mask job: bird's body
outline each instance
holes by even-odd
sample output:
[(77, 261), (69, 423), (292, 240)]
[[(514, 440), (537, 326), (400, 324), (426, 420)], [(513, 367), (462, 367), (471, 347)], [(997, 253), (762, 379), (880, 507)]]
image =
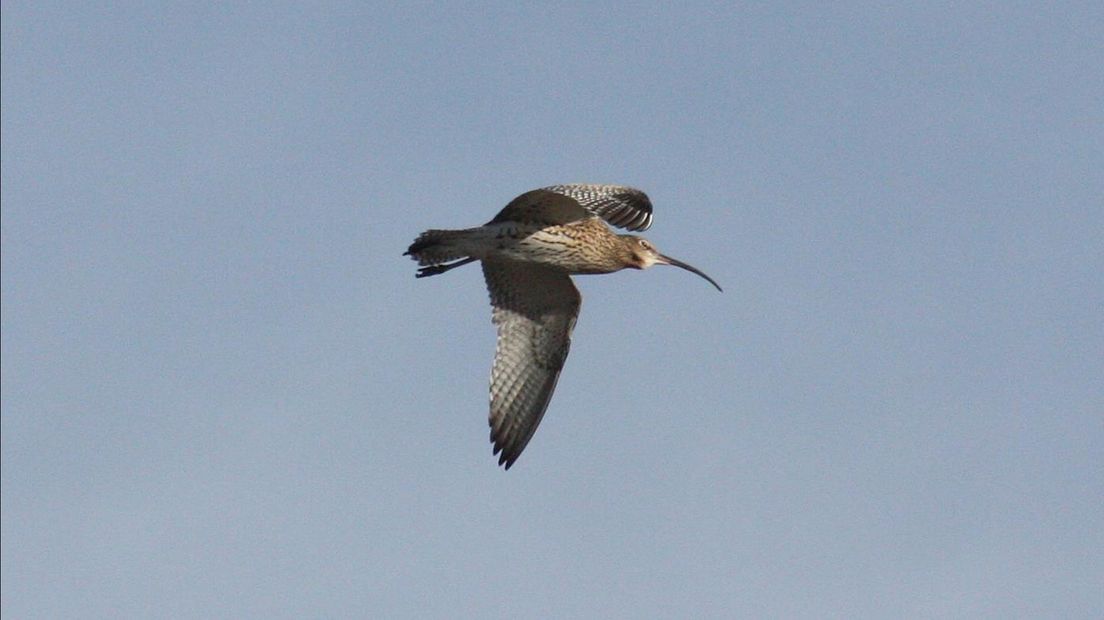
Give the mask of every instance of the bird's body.
[(423, 265), (435, 265), (442, 261), (471, 257), (479, 260), (498, 259), (545, 264), (571, 274), (609, 273), (626, 267), (627, 253), (619, 238), (597, 216), (561, 225), (543, 225), (535, 223), (504, 222), (492, 223), (476, 228), (453, 231), (428, 231), (415, 243), (434, 243), (421, 252), (413, 252)]
[(435, 275), (477, 260), (481, 260), (499, 336), (491, 379), (490, 426), (496, 454), (501, 453), (499, 463), (509, 468), (524, 449), (543, 416), (568, 353), (571, 335), (582, 300), (569, 276), (573, 274), (602, 274), (629, 268), (643, 269), (657, 263), (678, 266), (700, 275), (721, 290), (715, 282), (696, 268), (661, 254), (643, 237), (615, 234), (605, 222), (633, 230), (646, 230), (652, 223), (652, 206), (644, 192), (623, 186), (578, 184), (553, 186), (524, 193), (509, 203), (494, 219), (481, 227), (459, 230), (429, 230), (419, 236), (406, 252), (422, 265), (417, 277)]

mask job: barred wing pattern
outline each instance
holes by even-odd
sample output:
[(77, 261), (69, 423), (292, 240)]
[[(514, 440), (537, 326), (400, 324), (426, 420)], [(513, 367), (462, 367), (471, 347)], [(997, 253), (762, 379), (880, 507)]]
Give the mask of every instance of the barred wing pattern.
[(521, 454), (537, 428), (547, 408), (569, 351), (570, 339), (581, 304), (581, 296), (565, 272), (538, 264), (489, 259), (484, 259), (482, 265), (493, 308), (492, 318), (498, 333), (495, 358), (491, 376), (489, 425), (495, 454), (500, 454), (499, 463), (508, 469)]
[(650, 200), (644, 192), (627, 186), (600, 184), (567, 184), (547, 187), (544, 190), (571, 197), (590, 213), (600, 217), (612, 225), (632, 231), (645, 231), (652, 225), (653, 215), (653, 208)]

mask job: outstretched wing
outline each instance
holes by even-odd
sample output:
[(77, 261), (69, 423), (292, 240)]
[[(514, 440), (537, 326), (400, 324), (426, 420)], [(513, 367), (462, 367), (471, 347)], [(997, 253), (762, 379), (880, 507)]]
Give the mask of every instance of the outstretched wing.
[(652, 224), (652, 205), (646, 194), (639, 190), (626, 186), (595, 184), (567, 184), (547, 187), (527, 192), (514, 199), (491, 220), (491, 224), (507, 221), (543, 225), (560, 225), (594, 216), (600, 217), (611, 225), (633, 231), (646, 231)]
[(632, 231), (645, 231), (652, 225), (653, 209), (650, 199), (644, 192), (627, 186), (596, 184), (569, 184), (546, 187), (545, 190), (571, 197), (588, 211), (600, 217), (612, 225)]
[(521, 454), (537, 428), (547, 408), (569, 351), (570, 339), (581, 304), (581, 297), (566, 273), (540, 264), (486, 259), (482, 263), (493, 309), (493, 320), (498, 332), (495, 359), (491, 375), (489, 425), (495, 454), (500, 454), (499, 463), (508, 469)]
[(545, 189), (527, 191), (515, 198), (494, 217), (488, 224), (503, 222), (514, 222), (541, 226), (560, 225), (584, 219), (594, 215), (580, 204), (577, 200), (570, 196)]

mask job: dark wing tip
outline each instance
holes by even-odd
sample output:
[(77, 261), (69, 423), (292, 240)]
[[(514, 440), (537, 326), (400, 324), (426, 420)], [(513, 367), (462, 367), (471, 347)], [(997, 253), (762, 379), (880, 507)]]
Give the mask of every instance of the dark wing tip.
[(520, 455), (521, 451), (514, 446), (508, 445), (509, 438), (505, 437), (501, 438), (497, 437), (493, 428), (491, 432), (490, 441), (494, 444), (493, 455), (498, 455), (498, 465), (504, 467), (504, 470), (509, 470)]

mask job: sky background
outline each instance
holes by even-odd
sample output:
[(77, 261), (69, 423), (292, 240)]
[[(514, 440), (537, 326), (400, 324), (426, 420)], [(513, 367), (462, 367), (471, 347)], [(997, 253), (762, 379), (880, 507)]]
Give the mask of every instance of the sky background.
[[(2, 615), (6, 618), (595, 617), (1097, 618), (1104, 617), (1104, 5), (1097, 2), (1037, 3), (618, 3), (10, 3), (2, 4)], [(482, 276), (475, 266), (421, 281), (403, 251), (422, 229), (482, 224), (521, 191), (562, 182), (612, 182), (642, 187), (655, 201), (656, 225), (646, 234), (662, 251), (700, 267), (725, 287), (723, 295), (695, 276), (670, 268), (576, 278), (585, 299), (570, 357), (542, 427), (509, 473), (497, 468), (487, 436), (487, 384), (495, 337)]]

